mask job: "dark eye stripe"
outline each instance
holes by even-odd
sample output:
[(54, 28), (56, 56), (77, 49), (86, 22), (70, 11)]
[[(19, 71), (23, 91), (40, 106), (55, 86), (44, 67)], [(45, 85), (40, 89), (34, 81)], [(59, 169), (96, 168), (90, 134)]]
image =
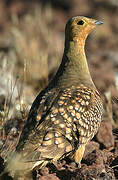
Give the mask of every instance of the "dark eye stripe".
[(77, 24), (79, 25), (83, 25), (84, 23), (83, 19), (82, 21), (81, 19), (80, 22), (79, 20)]

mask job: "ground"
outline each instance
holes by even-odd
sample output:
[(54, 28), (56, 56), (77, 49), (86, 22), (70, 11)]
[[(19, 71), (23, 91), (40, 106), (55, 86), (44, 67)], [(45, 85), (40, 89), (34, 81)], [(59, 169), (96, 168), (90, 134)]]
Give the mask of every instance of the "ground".
[[(6, 153), (6, 149), (10, 151), (15, 147), (21, 131), (27, 118), (28, 112), (35, 97), (48, 83), (54, 75), (60, 63), (63, 52), (64, 44), (64, 32), (65, 24), (68, 18), (77, 15), (82, 15), (94, 18), (104, 21), (104, 25), (97, 28), (89, 37), (86, 43), (86, 52), (89, 66), (92, 77), (102, 97), (104, 106), (104, 113), (101, 125), (97, 134), (87, 146), (82, 162), (81, 168), (79, 169), (74, 162), (69, 159), (65, 159), (55, 165), (49, 163), (46, 168), (34, 172), (34, 179), (37, 180), (57, 179), (64, 180), (75, 180), (91, 180), (95, 179), (100, 180), (111, 180), (118, 179), (118, 99), (118, 39), (118, 4), (117, 0), (95, 0), (91, 1), (73, 0), (59, 0), (55, 1), (49, 0), (44, 1), (40, 0), (25, 1), (19, 0), (0, 0), (0, 75), (1, 79), (0, 84), (0, 146), (1, 150), (0, 167), (0, 172), (3, 172), (4, 166), (4, 158)], [(2, 179), (12, 179), (9, 175), (5, 175)], [(13, 143), (13, 147), (9, 146)]]

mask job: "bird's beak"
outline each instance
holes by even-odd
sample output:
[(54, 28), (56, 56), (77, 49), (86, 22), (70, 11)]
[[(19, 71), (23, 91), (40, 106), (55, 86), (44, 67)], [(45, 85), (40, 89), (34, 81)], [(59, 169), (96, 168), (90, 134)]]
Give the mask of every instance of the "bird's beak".
[(102, 25), (104, 23), (101, 21), (96, 21), (95, 24), (98, 25)]

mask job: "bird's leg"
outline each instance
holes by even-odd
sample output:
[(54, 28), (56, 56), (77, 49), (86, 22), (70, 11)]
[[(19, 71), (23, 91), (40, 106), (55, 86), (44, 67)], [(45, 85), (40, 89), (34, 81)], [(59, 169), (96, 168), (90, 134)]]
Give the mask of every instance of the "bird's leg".
[(74, 155), (74, 159), (76, 163), (77, 163), (79, 168), (81, 168), (81, 161), (83, 157), (85, 149), (85, 145), (80, 145), (82, 146), (79, 146)]

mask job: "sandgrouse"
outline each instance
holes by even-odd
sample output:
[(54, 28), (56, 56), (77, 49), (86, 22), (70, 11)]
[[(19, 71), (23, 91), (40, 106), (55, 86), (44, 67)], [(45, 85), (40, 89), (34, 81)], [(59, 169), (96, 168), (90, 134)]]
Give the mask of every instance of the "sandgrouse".
[(88, 35), (97, 25), (102, 24), (102, 21), (97, 21), (93, 19), (81, 16), (77, 16), (72, 18), (67, 22), (65, 30), (65, 46), (62, 61), (58, 70), (54, 78), (44, 90), (38, 95), (33, 103), (26, 123), (23, 130), (18, 144), (16, 150), (8, 161), (7, 170), (10, 171), (18, 171), (22, 173), (26, 171), (30, 171), (37, 167), (44, 167), (49, 162), (54, 162), (61, 159), (66, 156), (72, 156), (76, 163), (80, 164), (84, 153), (86, 144), (90, 141), (97, 132), (100, 125), (102, 114), (103, 108), (101, 99), (99, 93), (96, 88), (92, 80), (88, 67), (87, 63), (84, 49), (85, 41)]

